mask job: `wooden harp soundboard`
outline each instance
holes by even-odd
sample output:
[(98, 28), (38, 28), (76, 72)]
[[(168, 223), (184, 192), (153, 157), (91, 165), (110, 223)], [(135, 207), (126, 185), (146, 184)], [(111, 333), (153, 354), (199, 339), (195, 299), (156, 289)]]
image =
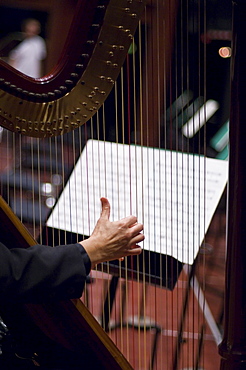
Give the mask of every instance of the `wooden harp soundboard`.
[[(90, 354), (91, 361), (90, 366), (99, 366), (103, 369), (113, 368), (114, 369), (133, 369), (115, 345), (80, 299), (70, 301), (39, 305), (34, 304), (24, 305), (24, 309), (31, 318), (32, 322), (39, 327), (44, 334), (71, 352), (81, 353), (81, 359), (83, 362), (83, 353)], [(2, 241), (9, 247), (26, 248), (36, 245), (37, 243), (32, 236), (16, 216), (6, 202), (0, 196), (0, 228)], [(96, 361), (94, 364), (95, 349), (97, 353)], [(62, 322), (67, 323), (62, 328), (60, 324)], [(64, 330), (65, 326), (68, 330)]]

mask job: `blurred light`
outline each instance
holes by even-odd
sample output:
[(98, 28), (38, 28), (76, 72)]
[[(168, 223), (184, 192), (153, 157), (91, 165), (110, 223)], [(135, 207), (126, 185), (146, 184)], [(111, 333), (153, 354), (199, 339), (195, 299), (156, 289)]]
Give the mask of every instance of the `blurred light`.
[(219, 50), (219, 55), (223, 58), (227, 58), (231, 57), (231, 48), (229, 47), (221, 47)]
[(53, 184), (54, 185), (58, 186), (62, 184), (62, 176), (58, 174), (54, 174), (53, 176), (52, 174), (52, 180), (51, 180)]
[(217, 101), (210, 99), (205, 103), (183, 127), (182, 130), (183, 135), (187, 137), (188, 138), (192, 138), (201, 128), (215, 113), (219, 108), (219, 104)]
[(53, 208), (54, 204), (55, 206), (56, 199), (53, 197), (48, 197), (46, 200), (46, 206), (49, 208)]
[(41, 187), (42, 190), (42, 194), (47, 195), (52, 193), (53, 189), (52, 184), (48, 183), (43, 183)]
[(0, 143), (2, 140), (3, 128), (1, 126), (0, 129)]

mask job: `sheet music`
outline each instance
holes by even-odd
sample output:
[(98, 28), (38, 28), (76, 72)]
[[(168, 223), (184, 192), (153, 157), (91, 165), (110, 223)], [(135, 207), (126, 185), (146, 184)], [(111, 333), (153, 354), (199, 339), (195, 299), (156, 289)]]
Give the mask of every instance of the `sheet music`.
[(89, 140), (86, 145), (58, 201), (47, 222), (48, 226), (88, 236), (92, 233), (94, 227), (100, 215), (101, 206), (100, 199), (103, 195), (109, 199), (111, 206), (111, 213), (110, 220), (114, 221), (132, 214), (138, 216), (138, 221), (144, 224), (145, 241), (141, 244), (144, 249), (171, 256), (184, 263), (192, 264), (198, 252), (217, 206), (226, 185), (228, 176), (228, 162), (196, 155), (136, 146), (119, 144), (108, 142)]

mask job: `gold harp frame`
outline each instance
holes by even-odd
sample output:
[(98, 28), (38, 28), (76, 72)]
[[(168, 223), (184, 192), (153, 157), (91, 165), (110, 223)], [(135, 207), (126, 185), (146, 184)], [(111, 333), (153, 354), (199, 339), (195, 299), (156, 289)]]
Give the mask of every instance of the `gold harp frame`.
[(33, 137), (50, 137), (64, 134), (82, 125), (90, 119), (101, 106), (113, 87), (132, 41), (140, 16), (145, 4), (144, 0), (113, 0), (109, 1), (87, 0), (80, 0), (77, 4), (74, 18), (62, 55), (55, 68), (47, 75), (38, 79), (34, 79), (19, 73), (11, 67), (0, 61), (0, 117), (0, 124), (9, 130)]

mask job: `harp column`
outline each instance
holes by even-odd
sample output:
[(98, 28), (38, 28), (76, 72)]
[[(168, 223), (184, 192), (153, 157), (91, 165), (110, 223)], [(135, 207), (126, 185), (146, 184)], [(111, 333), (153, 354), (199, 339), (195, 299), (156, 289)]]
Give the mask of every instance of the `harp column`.
[(229, 181), (228, 190), (227, 244), (226, 280), (225, 297), (224, 338), (219, 348), (219, 352), (222, 357), (221, 364), (221, 370), (237, 370), (246, 368), (246, 296), (245, 292), (246, 286), (246, 159), (246, 124), (245, 119), (246, 75), (246, 49), (245, 45), (246, 37), (246, 0), (237, 0), (233, 2), (233, 52), (231, 78), (231, 104), (230, 127)]

